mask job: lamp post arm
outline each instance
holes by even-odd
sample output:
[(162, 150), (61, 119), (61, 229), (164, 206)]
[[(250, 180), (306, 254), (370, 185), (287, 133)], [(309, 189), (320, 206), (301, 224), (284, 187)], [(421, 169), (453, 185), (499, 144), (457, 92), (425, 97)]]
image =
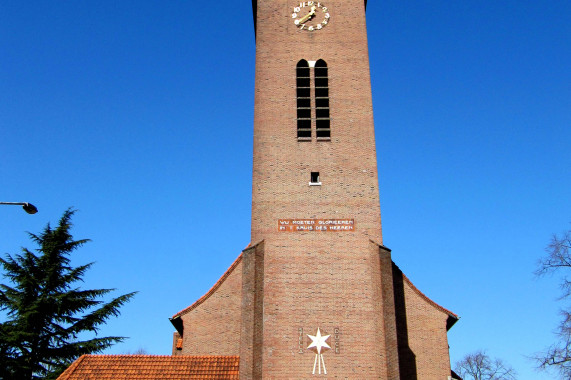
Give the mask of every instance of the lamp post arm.
[(38, 210), (33, 204), (26, 202), (0, 202), (0, 205), (18, 205), (22, 206), (25, 211), (29, 214), (34, 214), (38, 212)]

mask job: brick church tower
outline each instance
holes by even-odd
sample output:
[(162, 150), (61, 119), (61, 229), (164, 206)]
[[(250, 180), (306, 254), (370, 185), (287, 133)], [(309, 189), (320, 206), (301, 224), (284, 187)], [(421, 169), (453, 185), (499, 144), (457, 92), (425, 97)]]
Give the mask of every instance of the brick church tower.
[(251, 243), (207, 294), (170, 319), (176, 329), (172, 355), (239, 355), (240, 377), (246, 379), (297, 379), (317, 377), (343, 379), (449, 379), (451, 374), (446, 331), (458, 320), (456, 315), (436, 304), (419, 291), (391, 260), (391, 251), (382, 244), (379, 194), (365, 15), (366, 0), (327, 0), (323, 2), (291, 0), (253, 0), (256, 41), (256, 66)]

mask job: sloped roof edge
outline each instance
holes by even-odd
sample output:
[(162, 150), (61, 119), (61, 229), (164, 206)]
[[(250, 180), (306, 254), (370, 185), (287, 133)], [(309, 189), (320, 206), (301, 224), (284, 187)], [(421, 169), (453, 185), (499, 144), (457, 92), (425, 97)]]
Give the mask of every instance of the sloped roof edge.
[[(228, 269), (212, 287), (209, 291), (192, 304), (186, 308), (180, 311), (171, 317), (171, 321), (176, 318), (180, 317), (185, 314), (189, 312), (201, 304), (205, 301), (223, 284), (226, 279), (234, 270), (242, 260), (242, 253), (240, 254)], [(256, 246), (262, 242), (260, 242), (253, 245), (251, 243), (241, 252)]]
[(64, 380), (68, 379), (75, 370), (85, 358), (87, 355), (84, 354), (74, 361), (57, 379), (60, 380)]
[(242, 252), (240, 254), (228, 269), (212, 287), (211, 289), (191, 305), (175, 314), (171, 319), (174, 319), (183, 315), (189, 312), (201, 304), (213, 294), (223, 283), (241, 261), (242, 259)]
[(394, 262), (393, 263), (402, 274), (405, 282), (410, 286), (412, 290), (434, 307), (444, 313), (448, 315), (447, 326), (447, 331), (459, 320), (459, 316), (451, 311), (438, 304), (432, 300), (418, 289), (406, 275), (400, 269)]
[[(405, 282), (422, 298), (438, 310), (448, 315), (447, 323), (446, 327), (448, 331), (459, 319), (458, 315), (443, 307), (432, 300), (418, 289), (396, 264), (391, 258), (392, 264), (402, 275)], [(390, 253), (393, 252), (389, 248), (371, 239), (368, 240), (372, 243), (381, 248), (386, 250)]]

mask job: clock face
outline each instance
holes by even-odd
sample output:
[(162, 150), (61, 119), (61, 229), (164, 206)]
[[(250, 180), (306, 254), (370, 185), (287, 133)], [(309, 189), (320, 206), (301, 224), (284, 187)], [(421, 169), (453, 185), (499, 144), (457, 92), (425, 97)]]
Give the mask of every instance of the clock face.
[(322, 3), (315, 1), (308, 1), (306, 2), (302, 2), (297, 6), (293, 7), (293, 12), (291, 16), (295, 25), (301, 30), (313, 31), (320, 30), (330, 22), (330, 16), (329, 9)]

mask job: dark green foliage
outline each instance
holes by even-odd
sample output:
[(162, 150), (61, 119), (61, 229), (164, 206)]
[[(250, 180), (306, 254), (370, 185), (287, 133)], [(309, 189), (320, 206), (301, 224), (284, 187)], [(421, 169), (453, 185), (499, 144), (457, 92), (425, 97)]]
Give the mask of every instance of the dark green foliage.
[(0, 284), (0, 308), (7, 317), (5, 322), (0, 323), (0, 380), (17, 379), (56, 378), (70, 363), (83, 354), (98, 353), (118, 342), (122, 341), (124, 337), (97, 337), (87, 340), (78, 340), (88, 332), (97, 333), (99, 327), (111, 317), (120, 315), (119, 308), (133, 297), (135, 293), (125, 294), (106, 303), (100, 299), (115, 289), (80, 290), (77, 285), (93, 263), (71, 268), (69, 254), (90, 240), (73, 240), (70, 230), (72, 226), (71, 219), (75, 211), (70, 209), (63, 214), (55, 230), (48, 224), (42, 233), (38, 235), (30, 233), (30, 237), (38, 246), (35, 253), (23, 247), (22, 254), (0, 258), (0, 263), (4, 270), (4, 276), (12, 286)]

